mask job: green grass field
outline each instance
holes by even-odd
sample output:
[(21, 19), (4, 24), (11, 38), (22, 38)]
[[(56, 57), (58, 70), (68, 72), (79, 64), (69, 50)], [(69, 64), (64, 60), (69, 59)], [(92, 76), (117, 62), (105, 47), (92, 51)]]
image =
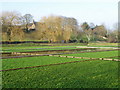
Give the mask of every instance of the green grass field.
[(97, 61), (83, 62), (66, 64), (54, 66), (49, 66), (37, 68), (26, 69), (14, 71), (9, 71), (3, 72), (3, 87), (8, 88), (118, 88), (118, 64), (117, 62), (107, 61), (99, 61), (99, 60)]
[(4, 59), (2, 61), (3, 69), (2, 67), (3, 70), (6, 69), (18, 68), (25, 67), (35, 66), (42, 65), (53, 64), (57, 63), (61, 63), (75, 61), (86, 60), (84, 59), (67, 58), (61, 57), (45, 56), (40, 56), (38, 57), (32, 57), (18, 58)]
[(80, 48), (72, 47), (64, 48), (60, 47), (62, 48), (54, 48), (56, 47), (52, 48), (48, 47), (50, 48), (42, 48), (38, 49), (40, 48), (36, 48), (30, 49), (31, 48), (25, 49), (17, 49), (19, 48), (13, 49), (3, 49), (3, 52), (23, 52), (36, 51), (44, 51), (47, 50), (45, 51), (50, 50), (63, 50), (76, 49), (80, 49), (80, 50), (84, 49), (83, 47), (82, 49)]
[[(15, 70), (7, 71), (3, 71), (2, 74), (2, 87), (5, 88), (117, 88), (119, 87), (118, 78), (118, 61), (107, 61), (99, 60), (85, 61), (88, 59), (70, 58), (63, 57), (47, 56), (36, 56), (34, 57), (12, 58), (6, 59), (2, 59), (2, 70), (12, 69), (19, 68), (36, 66), (45, 65), (62, 63), (69, 62), (73, 62), (75, 63), (68, 63), (64, 64), (47, 66), (39, 67), (24, 69)], [(62, 56), (71, 56), (82, 57), (101, 58), (105, 58), (110, 57), (115, 59), (119, 59), (119, 57), (115, 57), (113, 56), (118, 56), (118, 52), (120, 51), (115, 50), (117, 51), (112, 51), (92, 52), (79, 53), (69, 54), (65, 54)], [(10, 47), (6, 46), (3, 48), (4, 50), (9, 49), (18, 49), (22, 51), (21, 49), (28, 49), (28, 48), (32, 49), (36, 47), (34, 46), (26, 47), (24, 48), (24, 45), (20, 45), (19, 48), (15, 47)], [(70, 48), (68, 49), (73, 49), (74, 45), (73, 46), (72, 45), (70, 46), (65, 46)], [(55, 47), (60, 47), (59, 50), (62, 47), (66, 47), (64, 46), (57, 46)], [(44, 46), (50, 48), (53, 46)], [(74, 62), (75, 61), (82, 61), (80, 62)], [(42, 46), (37, 46), (37, 48), (40, 47)], [(54, 46), (52, 47), (55, 49), (56, 50)], [(63, 48), (61, 49), (66, 49), (67, 48)], [(114, 45), (116, 44), (112, 44), (110, 45)], [(52, 49), (48, 49), (46, 50), (50, 50)]]
[[(104, 44), (98, 43), (91, 43), (88, 45), (80, 43), (75, 43), (61, 44), (57, 43), (59, 44), (55, 43), (57, 44), (44, 44), (30, 43), (25, 43), (21, 44), (16, 44), (18, 45), (12, 44), (6, 44), (4, 45), (3, 43), (2, 48), (2, 52), (24, 52), (33, 51), (37, 51), (48, 50), (48, 48), (51, 48), (49, 50), (62, 50), (66, 48), (67, 49), (76, 49), (77, 46), (82, 46), (89, 47), (93, 46), (91, 47), (118, 47), (118, 44), (116, 43), (102, 43)], [(77, 49), (79, 49), (78, 47)]]
[(63, 54), (66, 56), (71, 56), (84, 57), (97, 58), (109, 57), (118, 56), (118, 50), (114, 51), (110, 51), (96, 52), (92, 52), (84, 53), (70, 54)]

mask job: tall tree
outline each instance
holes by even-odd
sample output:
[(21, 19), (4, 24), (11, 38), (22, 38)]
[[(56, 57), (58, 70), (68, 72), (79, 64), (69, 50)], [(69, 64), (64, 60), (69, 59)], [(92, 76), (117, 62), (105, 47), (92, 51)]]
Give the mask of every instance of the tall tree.
[(6, 33), (7, 35), (8, 40), (11, 41), (11, 38), (14, 33), (12, 33), (13, 27), (16, 26), (20, 25), (21, 23), (21, 17), (20, 13), (16, 12), (2, 12), (2, 16), (1, 14), (0, 19), (2, 26), (2, 31)]
[(86, 22), (84, 22), (81, 26), (83, 30), (83, 32), (84, 32), (88, 42), (89, 44), (90, 39), (91, 41), (92, 35), (92, 31), (88, 23)]
[(30, 14), (25, 14), (22, 19), (23, 19), (23, 25), (25, 25), (25, 29), (28, 29), (28, 24), (32, 22), (33, 20), (33, 16)]
[(98, 27), (97, 25), (93, 31), (95, 38), (98, 40), (106, 41), (107, 39), (107, 30), (104, 25), (99, 25)]
[(84, 22), (81, 26), (83, 30), (88, 30), (90, 27), (88, 23), (86, 22)]
[(66, 36), (64, 32), (64, 34), (67, 39), (68, 42), (68, 39), (75, 40), (77, 36), (77, 33), (79, 29), (78, 28), (78, 23), (76, 19), (75, 18), (67, 17), (63, 17), (62, 15), (62, 25), (61, 25), (63, 29), (64, 27), (64, 31), (69, 34), (67, 35)]
[(36, 31), (33, 33), (36, 33), (35, 37), (37, 38), (38, 36), (39, 40), (41, 38), (43, 40), (47, 40), (51, 42), (65, 42), (69, 41), (72, 31), (75, 30), (76, 26), (75, 27), (76, 23), (76, 20), (65, 17), (57, 16), (47, 16), (49, 17), (44, 17), (39, 21), (41, 22), (36, 25), (38, 25)]
[(118, 29), (118, 23), (115, 23), (113, 26), (114, 29), (113, 30), (109, 30), (108, 37), (108, 42), (115, 42), (113, 43), (117, 42), (120, 42), (119, 39), (120, 41), (120, 35), (119, 37), (120, 31)]

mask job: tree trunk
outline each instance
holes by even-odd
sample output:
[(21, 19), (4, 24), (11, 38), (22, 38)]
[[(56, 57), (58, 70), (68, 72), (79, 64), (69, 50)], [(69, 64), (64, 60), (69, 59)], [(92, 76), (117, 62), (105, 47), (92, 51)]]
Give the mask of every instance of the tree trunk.
[(9, 27), (7, 31), (8, 40), (11, 41), (11, 28)]

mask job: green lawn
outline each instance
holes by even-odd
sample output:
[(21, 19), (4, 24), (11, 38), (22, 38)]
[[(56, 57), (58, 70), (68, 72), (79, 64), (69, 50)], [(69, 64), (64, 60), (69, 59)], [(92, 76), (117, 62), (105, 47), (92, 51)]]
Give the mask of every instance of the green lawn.
[(53, 43), (49, 44), (51, 43), (45, 44), (36, 44), (32, 43), (28, 44), (30, 43), (26, 44), (28, 43), (24, 44), (25, 43), (21, 44), (3, 44), (2, 47), (4, 49), (25, 49), (38, 48), (49, 48), (62, 47), (70, 47), (83, 46), (83, 45), (79, 43), (77, 44), (78, 43), (74, 44), (76, 43), (72, 44), (71, 43), (65, 44), (61, 44), (57, 43), (59, 44), (53, 44), (55, 43), (51, 44)]
[[(4, 49), (28, 49), (41, 48), (49, 48), (62, 47), (67, 47), (65, 46), (17, 46), (11, 47), (7, 46), (9, 47), (1, 47)], [(74, 46), (67, 46), (70, 47), (76, 47)]]
[[(55, 49), (53, 50), (65, 49), (65, 47), (67, 47), (71, 49), (73, 48), (73, 49), (77, 47), (75, 46), (81, 46), (92, 47), (90, 46), (94, 47), (92, 46), (97, 47), (118, 47), (118, 44), (116, 43), (91, 43), (88, 45), (83, 44), (79, 43), (67, 43), (69, 44), (65, 43), (61, 44), (60, 43), (56, 44), (58, 43), (52, 44), (54, 43), (40, 44), (35, 43), (37, 44), (33, 43), (25, 43), (21, 44), (8, 44), (10, 45), (6, 44), (3, 44), (2, 47), (3, 52), (15, 52), (30, 51), (38, 51), (36, 50), (41, 51), (41, 49), (36, 49), (39, 48), (43, 48), (45, 50), (49, 50), (47, 49), (44, 48), (52, 48), (54, 49), (49, 49), (51, 50)], [(50, 45), (52, 46), (49, 46)]]
[(39, 49), (35, 48), (31, 49), (3, 49), (3, 52), (24, 52), (35, 51), (39, 51), (52, 50), (63, 50), (76, 49), (85, 49), (83, 48), (77, 48), (73, 47), (65, 48), (60, 47), (62, 48), (57, 48), (53, 47), (55, 48), (48, 48), (50, 49), (43, 48)]
[(53, 66), (49, 66), (36, 68), (27, 69), (11, 71), (6, 71), (2, 73), (3, 77), (2, 81), (3, 87), (4, 88), (118, 88), (118, 62), (110, 61), (101, 61), (97, 60), (99, 61), (91, 61), (75, 63), (66, 64)]
[(71, 56), (84, 57), (97, 58), (109, 57), (118, 56), (118, 52), (120, 51), (117, 50), (115, 51), (110, 51), (96, 52), (91, 52), (83, 53), (69, 54), (64, 54), (64, 56)]
[(2, 44), (3, 47), (17, 47), (15, 46), (19, 47), (23, 47), (26, 46), (24, 47), (29, 46), (43, 46), (41, 47), (47, 46), (51, 46), (49, 47), (54, 46), (52, 47), (57, 46), (85, 46), (87, 44), (85, 43), (22, 43), (20, 44)]
[(2, 62), (2, 67), (3, 65), (2, 69), (4, 69), (2, 70), (15, 68), (28, 67), (33, 66), (46, 65), (50, 64), (61, 63), (75, 61), (85, 60), (86, 59), (81, 59), (69, 58), (61, 57), (47, 56), (39, 56), (37, 57), (31, 57), (17, 58), (3, 59)]
[[(26, 67), (33, 66), (44, 65), (58, 63), (68, 62), (73, 61), (77, 61), (82, 60), (84, 59), (72, 58), (59, 57), (49, 56), (40, 56), (36, 57), (31, 57), (17, 58), (3, 59), (2, 61), (3, 69), (10, 69), (15, 68)], [(118, 51), (105, 51), (101, 52), (93, 52), (83, 53), (69, 54), (65, 54), (62, 56), (70, 56), (85, 57), (98, 58), (109, 57), (118, 56)]]
[[(114, 61), (108, 61), (98, 60), (94, 60), (92, 61), (78, 62), (74, 63), (70, 63), (58, 65), (47, 66), (34, 68), (24, 69), (9, 71), (3, 71), (2, 74), (2, 80), (3, 88), (118, 88), (118, 63), (120, 62)], [(2, 70), (17, 68), (27, 67), (43, 65), (54, 64), (67, 62), (76, 61), (82, 61), (87, 59), (69, 58), (64, 57), (44, 56), (38, 56), (36, 57), (30, 57), (18, 58), (2, 59)], [(67, 56), (86, 57), (97, 58), (112, 57), (118, 59), (118, 57), (114, 57), (114, 56), (118, 56), (118, 52), (117, 50), (116, 51), (112, 51), (92, 52), (81, 53), (69, 54), (65, 54), (62, 56)], [(9, 46), (3, 47), (3, 50), (11, 49), (10, 51), (14, 50), (19, 52), (19, 48), (21, 52), (25, 51), (21, 49), (28, 49), (35, 50), (39, 51), (38, 50), (34, 48), (45, 48), (41, 50), (56, 50), (56, 49), (55, 47), (59, 47), (61, 48), (56, 48), (59, 49), (66, 49), (62, 47), (66, 47), (66, 46), (43, 46), (45, 47), (39, 46), (32, 46), (28, 47), (28, 46), (20, 45), (20, 47), (17, 46), (13, 47), (11, 46), (10, 48)], [(72, 46), (67, 46), (68, 48), (67, 49), (74, 49), (76, 47)], [(53, 47), (53, 49), (44, 49), (46, 48), (50, 48)], [(115, 45), (117, 44), (113, 44), (111, 45)]]

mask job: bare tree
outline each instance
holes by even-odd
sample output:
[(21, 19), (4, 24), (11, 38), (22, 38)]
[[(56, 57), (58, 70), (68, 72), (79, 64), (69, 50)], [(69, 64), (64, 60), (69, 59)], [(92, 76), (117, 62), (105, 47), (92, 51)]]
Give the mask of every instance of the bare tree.
[(8, 40), (11, 41), (12, 35), (14, 35), (14, 33), (12, 33), (13, 31), (14, 26), (19, 26), (21, 23), (21, 17), (20, 13), (16, 12), (2, 12), (2, 16), (1, 14), (0, 19), (2, 26), (2, 31), (6, 33), (7, 35)]
[(119, 35), (120, 33), (118, 29), (118, 23), (115, 23), (113, 26), (114, 30), (109, 30), (108, 37), (108, 42), (115, 42), (113, 43), (118, 42), (119, 42), (120, 38)]
[(34, 31), (35, 37), (35, 38), (39, 38), (40, 39), (41, 37), (41, 40), (48, 40), (50, 42), (60, 42), (63, 41), (61, 42), (66, 41), (67, 42), (70, 38), (70, 37), (72, 30), (71, 26), (73, 26), (67, 23), (71, 23), (67, 21), (69, 20), (63, 21), (66, 20), (62, 18), (64, 17), (58, 16), (50, 16), (48, 17), (44, 17), (39, 21), (41, 22), (37, 24), (37, 28), (35, 32)]

